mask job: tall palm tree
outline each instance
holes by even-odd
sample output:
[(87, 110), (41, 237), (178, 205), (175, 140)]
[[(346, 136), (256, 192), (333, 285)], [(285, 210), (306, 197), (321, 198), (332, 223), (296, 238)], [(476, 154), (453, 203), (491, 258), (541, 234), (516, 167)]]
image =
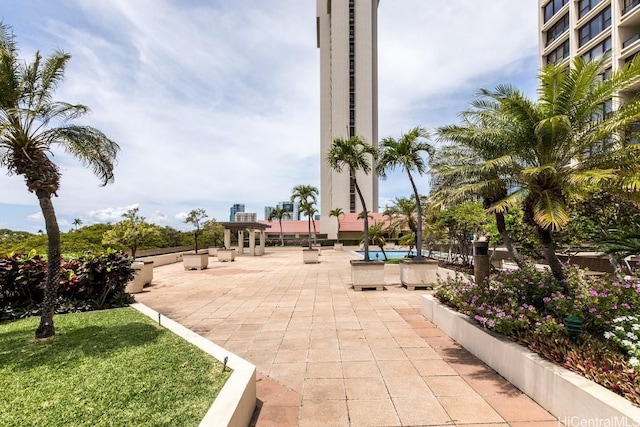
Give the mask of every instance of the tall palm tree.
[(336, 217), (337, 223), (337, 237), (336, 241), (339, 243), (340, 223), (340, 216), (344, 216), (344, 212), (342, 208), (338, 207), (331, 210), (329, 214), (329, 217), (333, 217), (332, 216)]
[(368, 222), (368, 212), (364, 198), (356, 178), (356, 172), (361, 171), (366, 175), (373, 171), (372, 167), (377, 157), (377, 148), (367, 143), (362, 136), (357, 135), (349, 138), (334, 138), (326, 157), (327, 164), (335, 171), (340, 172), (346, 167), (358, 195), (363, 209), (364, 229), (364, 261), (370, 261), (369, 253)]
[(417, 216), (416, 241), (416, 249), (417, 251), (416, 260), (422, 260), (422, 229), (423, 225), (422, 216), (422, 210), (419, 193), (412, 172), (413, 171), (423, 176), (427, 169), (427, 164), (422, 156), (424, 154), (431, 154), (433, 150), (432, 146), (425, 141), (429, 136), (427, 130), (421, 127), (416, 127), (401, 135), (402, 136), (397, 140), (391, 137), (384, 138), (381, 142), (377, 168), (378, 175), (384, 179), (387, 171), (395, 170), (397, 167), (405, 170), (412, 187), (415, 200)]
[(316, 211), (314, 206), (317, 202), (318, 191), (317, 187), (310, 185), (298, 185), (293, 188), (291, 199), (291, 202), (298, 202), (299, 207), (299, 211), (308, 216), (308, 230), (309, 234), (308, 247), (310, 250), (312, 246), (311, 239), (311, 223), (313, 216)]
[(280, 229), (280, 234), (281, 246), (284, 246), (284, 240), (282, 226), (282, 220), (286, 218), (292, 217), (289, 211), (283, 207), (277, 207), (270, 211), (269, 217), (267, 221), (278, 220)]
[(514, 191), (492, 204), (489, 211), (503, 211), (522, 203), (526, 222), (534, 226), (545, 258), (556, 278), (560, 280), (565, 277), (562, 265), (555, 252), (554, 234), (569, 221), (568, 202), (574, 198), (588, 197), (588, 190), (594, 186), (640, 201), (640, 145), (628, 142), (638, 134), (630, 129), (640, 120), (640, 97), (634, 97), (615, 109), (610, 109), (629, 87), (640, 79), (640, 56), (605, 78), (605, 58), (588, 62), (578, 56), (572, 64), (548, 65), (539, 74), (540, 85), (538, 102), (532, 101), (514, 87), (506, 85), (498, 86), (495, 91), (482, 90), (477, 105), (481, 107), (478, 113), (483, 118), (479, 131), (489, 135), (491, 141), (504, 141), (504, 148), (477, 166), (487, 175), (479, 175), (478, 188), (487, 184), (485, 178), (495, 172)]
[(81, 219), (79, 218), (75, 218), (72, 223), (74, 225), (75, 229), (76, 232), (78, 228), (83, 223)]
[(52, 200), (59, 190), (61, 173), (59, 167), (49, 158), (53, 147), (60, 147), (92, 169), (104, 185), (113, 181), (113, 170), (119, 148), (117, 144), (109, 139), (100, 131), (91, 127), (65, 124), (70, 120), (77, 118), (88, 112), (88, 107), (53, 100), (55, 91), (63, 79), (66, 65), (70, 58), (68, 54), (57, 51), (45, 60), (39, 52), (35, 53), (33, 62), (27, 63), (20, 59), (15, 39), (10, 27), (0, 21), (0, 165), (5, 166), (10, 174), (23, 175), (29, 192), (35, 193), (44, 217), (48, 243), (47, 276), (44, 300), (42, 306), (40, 323), (36, 331), (36, 338), (45, 338), (55, 335), (53, 318), (60, 279), (60, 232)]

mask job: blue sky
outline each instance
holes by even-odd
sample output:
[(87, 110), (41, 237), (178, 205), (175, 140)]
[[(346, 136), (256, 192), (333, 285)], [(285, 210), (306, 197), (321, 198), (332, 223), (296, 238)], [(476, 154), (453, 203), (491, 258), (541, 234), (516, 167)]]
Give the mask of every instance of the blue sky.
[[(61, 152), (53, 152), (63, 174), (59, 196), (53, 200), (62, 231), (69, 230), (75, 217), (88, 224), (119, 221), (123, 212), (136, 205), (149, 221), (188, 230), (182, 220), (191, 209), (204, 208), (210, 218), (227, 221), (231, 204), (243, 203), (262, 220), (265, 206), (289, 199), (295, 184), (319, 185), (319, 57), (315, 37), (315, 0), (121, 0), (99, 1), (77, 0), (0, 0), (0, 19), (13, 28), (23, 58), (30, 61), (37, 49), (46, 56), (58, 48), (72, 55), (63, 84), (57, 91), (57, 100), (88, 105), (92, 112), (75, 123), (96, 126), (122, 147), (113, 183), (103, 188), (89, 170)], [(479, 88), (492, 88), (501, 83), (514, 84), (534, 97), (538, 67), (537, 0), (450, 0), (435, 2), (420, 0), (382, 0), (379, 9), (379, 136), (395, 136), (419, 124), (429, 129), (456, 122)], [(21, 177), (7, 175), (6, 169), (0, 169), (0, 227), (35, 232), (45, 227), (35, 195), (28, 193)], [(380, 183), (380, 208), (396, 197), (412, 194), (405, 175), (397, 173)], [(429, 179), (427, 175), (418, 179), (419, 190), (427, 194)]]

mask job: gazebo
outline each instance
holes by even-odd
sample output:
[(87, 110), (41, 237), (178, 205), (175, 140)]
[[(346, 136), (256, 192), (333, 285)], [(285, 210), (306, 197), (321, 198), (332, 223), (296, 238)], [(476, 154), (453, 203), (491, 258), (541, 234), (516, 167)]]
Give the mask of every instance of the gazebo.
[[(270, 227), (270, 225), (258, 223), (259, 222), (219, 222), (224, 228), (224, 248), (231, 249), (231, 231), (238, 232), (238, 254), (244, 254), (244, 232), (248, 230), (249, 234), (249, 255), (254, 256), (259, 256), (265, 254), (265, 243), (266, 237), (265, 230)], [(260, 233), (260, 242), (258, 246), (255, 245), (255, 234), (256, 232)]]

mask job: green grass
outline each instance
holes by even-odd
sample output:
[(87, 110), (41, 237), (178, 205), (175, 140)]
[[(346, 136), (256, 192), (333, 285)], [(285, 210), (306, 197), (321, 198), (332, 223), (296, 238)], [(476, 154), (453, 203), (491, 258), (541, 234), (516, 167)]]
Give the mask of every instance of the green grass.
[(229, 376), (229, 368), (223, 373), (221, 363), (132, 308), (116, 309), (55, 316), (56, 334), (52, 339), (35, 340), (33, 335), (39, 319), (35, 318), (0, 324), (0, 426), (197, 426)]

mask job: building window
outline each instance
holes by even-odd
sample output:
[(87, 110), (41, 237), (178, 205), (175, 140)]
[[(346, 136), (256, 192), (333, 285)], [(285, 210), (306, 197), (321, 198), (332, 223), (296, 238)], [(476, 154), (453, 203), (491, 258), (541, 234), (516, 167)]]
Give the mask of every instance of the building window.
[(628, 13), (630, 10), (634, 8), (640, 4), (640, 0), (626, 0), (624, 1), (623, 14), (624, 14)]
[(597, 6), (602, 0), (580, 0), (579, 9), (579, 18), (581, 18), (586, 15), (586, 14)]
[(552, 0), (544, 6), (544, 21), (545, 23), (549, 21), (569, 0)]
[(598, 58), (603, 55), (608, 53), (611, 51), (612, 45), (611, 38), (609, 37), (602, 42), (598, 44), (590, 50), (584, 54), (583, 53), (583, 58), (587, 61), (593, 60)]
[(569, 14), (567, 13), (555, 24), (546, 32), (546, 46), (547, 46), (557, 39), (568, 30), (569, 26)]
[(547, 64), (556, 64), (564, 59), (569, 57), (570, 53), (570, 49), (569, 40), (568, 40), (547, 55)]
[(584, 45), (594, 38), (604, 30), (611, 26), (611, 8), (610, 6), (605, 9), (599, 14), (582, 27), (579, 30), (579, 45), (580, 47)]

